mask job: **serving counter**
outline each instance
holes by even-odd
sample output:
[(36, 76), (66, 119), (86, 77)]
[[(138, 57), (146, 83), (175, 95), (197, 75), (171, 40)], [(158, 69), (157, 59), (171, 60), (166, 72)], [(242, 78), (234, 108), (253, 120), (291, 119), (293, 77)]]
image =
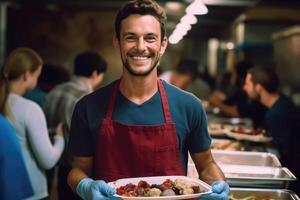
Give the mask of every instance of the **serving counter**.
[[(288, 187), (290, 181), (294, 181), (297, 179), (288, 168), (282, 167), (278, 159), (274, 154), (263, 152), (252, 152), (232, 151), (212, 150), (213, 157), (220, 167), (224, 173), (228, 183), (232, 187), (244, 187), (267, 188), (281, 188), (283, 189)], [(195, 177), (199, 177), (195, 166), (191, 158), (190, 157), (188, 165), (188, 176)]]
[(230, 195), (229, 200), (300, 200), (300, 199), (293, 191), (284, 189), (266, 189), (246, 188), (231, 188), (230, 191)]

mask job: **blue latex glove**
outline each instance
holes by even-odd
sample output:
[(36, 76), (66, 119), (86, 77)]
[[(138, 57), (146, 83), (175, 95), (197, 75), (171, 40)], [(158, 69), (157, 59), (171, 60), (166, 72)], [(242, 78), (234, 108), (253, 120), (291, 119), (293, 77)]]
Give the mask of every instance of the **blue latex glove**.
[(220, 181), (216, 181), (211, 185), (212, 189), (212, 193), (205, 195), (201, 196), (200, 199), (201, 200), (228, 200), (229, 196), (230, 189), (228, 184), (224, 181), (222, 180), (218, 180)]
[(77, 193), (82, 199), (87, 200), (103, 200), (116, 199), (120, 199), (112, 196), (115, 194), (116, 194), (116, 190), (110, 186), (105, 182), (102, 180), (94, 180), (89, 178), (85, 178), (81, 180), (77, 186), (76, 191)]

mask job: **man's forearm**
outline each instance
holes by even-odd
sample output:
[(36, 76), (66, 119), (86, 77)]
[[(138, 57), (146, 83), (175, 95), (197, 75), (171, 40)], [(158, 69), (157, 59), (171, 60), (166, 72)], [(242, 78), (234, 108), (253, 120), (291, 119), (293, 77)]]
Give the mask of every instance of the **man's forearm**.
[(77, 186), (79, 183), (83, 178), (87, 178), (89, 176), (80, 169), (78, 168), (74, 168), (69, 172), (68, 176), (68, 180), (67, 178), (68, 183), (72, 190), (72, 191), (76, 193), (76, 190)]
[(212, 183), (217, 180), (225, 180), (225, 177), (219, 166), (214, 162), (216, 161), (213, 161), (209, 162), (208, 166), (203, 169), (204, 170), (198, 171), (199, 175), (199, 178), (207, 183), (211, 184)]
[(93, 161), (92, 157), (75, 157), (73, 161), (72, 168), (68, 175), (68, 179), (67, 180), (69, 185), (74, 192), (76, 192), (76, 190), (77, 186), (82, 179), (89, 177), (91, 177), (93, 162)]

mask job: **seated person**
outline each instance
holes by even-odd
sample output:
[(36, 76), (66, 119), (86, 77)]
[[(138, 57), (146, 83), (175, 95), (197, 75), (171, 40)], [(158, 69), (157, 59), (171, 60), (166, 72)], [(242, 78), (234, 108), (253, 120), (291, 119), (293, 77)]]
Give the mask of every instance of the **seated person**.
[[(300, 173), (300, 169), (299, 165), (300, 157), (300, 151), (298, 146), (300, 134), (300, 110), (291, 100), (291, 99), (279, 92), (279, 79), (273, 68), (265, 66), (256, 66), (248, 71), (245, 82), (244, 89), (250, 98), (258, 100), (268, 108), (264, 120), (264, 124), (267, 131), (271, 134), (273, 138), (272, 142), (275, 148), (277, 148), (281, 156), (280, 158), (282, 165), (288, 167), (299, 179)], [(298, 181), (291, 184), (291, 189), (300, 193), (300, 185)]]
[(208, 100), (210, 104), (219, 108), (221, 113), (222, 114), (228, 117), (243, 117), (252, 119), (255, 127), (260, 127), (264, 116), (266, 111), (266, 107), (259, 102), (258, 101), (254, 101), (248, 98), (247, 95), (243, 89), (243, 85), (248, 68), (249, 69), (254, 66), (251, 62), (247, 61), (243, 61), (235, 65), (236, 80), (235, 81), (235, 89), (230, 96), (226, 97), (226, 95), (220, 91), (214, 91), (212, 95), (210, 96)]

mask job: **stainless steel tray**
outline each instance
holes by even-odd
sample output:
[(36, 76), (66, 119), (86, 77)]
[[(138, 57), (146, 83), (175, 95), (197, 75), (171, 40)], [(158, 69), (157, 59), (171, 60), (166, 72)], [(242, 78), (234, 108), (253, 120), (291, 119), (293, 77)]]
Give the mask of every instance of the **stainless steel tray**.
[(266, 148), (262, 145), (258, 145), (250, 144), (246, 142), (236, 141), (238, 140), (226, 139), (212, 138), (211, 148), (214, 150), (227, 151), (236, 151), (261, 152), (266, 152)]
[(280, 161), (278, 159), (274, 154), (265, 152), (255, 152), (235, 151), (211, 150), (214, 158), (217, 163), (222, 164), (243, 165), (259, 166), (280, 167), (281, 165)]
[[(300, 199), (293, 191), (284, 189), (266, 189), (246, 188), (230, 188), (230, 196), (229, 200), (236, 200), (241, 199), (256, 200), (268, 199), (281, 200), (300, 200)], [(253, 196), (253, 198), (248, 198), (251, 196)]]
[(227, 180), (230, 186), (237, 187), (246, 187), (269, 188), (287, 188), (290, 181), (295, 181), (296, 177), (285, 167), (268, 167), (258, 166), (236, 165), (220, 165), (220, 167), (224, 173)]
[[(223, 164), (218, 163), (220, 167), (224, 173), (228, 183), (232, 187), (243, 187), (266, 188), (287, 188), (290, 181), (295, 181), (296, 177), (290, 171), (290, 170), (284, 167), (276, 167), (264, 166), (256, 165), (258, 166), (250, 165), (245, 165)], [(194, 163), (190, 158), (189, 160), (187, 174), (188, 177), (198, 178), (198, 173)]]
[[(258, 152), (224, 151), (220, 150), (211, 150), (214, 158), (224, 173), (227, 180), (230, 186), (235, 187), (244, 187), (267, 188), (287, 188), (290, 181), (296, 180), (296, 178), (288, 168), (282, 167), (276, 156), (270, 153)], [(194, 164), (191, 158), (189, 156), (188, 171), (188, 176), (196, 178), (198, 177), (198, 174)]]

